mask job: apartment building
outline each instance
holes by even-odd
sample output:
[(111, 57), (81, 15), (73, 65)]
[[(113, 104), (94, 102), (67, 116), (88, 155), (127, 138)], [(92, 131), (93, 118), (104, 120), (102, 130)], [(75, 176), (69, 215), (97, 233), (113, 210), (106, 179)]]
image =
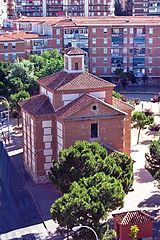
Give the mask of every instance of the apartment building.
[(17, 13), (21, 13), (24, 16), (44, 16), (42, 17), (49, 16), (104, 16), (113, 15), (114, 13), (114, 1), (112, 0), (35, 0), (20, 0), (22, 1), (16, 0), (16, 9)]
[(150, 0), (133, 0), (132, 4), (133, 12), (133, 16), (159, 16), (160, 14), (160, 1), (156, 0), (158, 1)]
[(40, 36), (39, 34), (28, 33), (21, 31), (12, 31), (14, 32), (10, 32), (0, 35), (0, 61), (14, 61), (18, 58), (26, 58), (31, 54), (40, 54), (42, 51), (43, 47), (43, 51), (50, 50), (52, 49), (53, 41), (48, 35), (44, 36)]
[(125, 153), (130, 154), (131, 115), (133, 107), (113, 97), (112, 92), (115, 85), (85, 71), (84, 64), (84, 51), (78, 48), (71, 47), (66, 49), (64, 53), (64, 69), (51, 75), (44, 77), (39, 80), (40, 91), (39, 95), (33, 96), (22, 104), (23, 131), (24, 149), (24, 164), (26, 169), (31, 175), (35, 182), (43, 182), (47, 181), (47, 176), (51, 166), (52, 166), (52, 160), (58, 160), (59, 153), (63, 148), (70, 147), (77, 140), (96, 141), (110, 149), (114, 149)]
[(136, 76), (141, 78), (144, 76), (148, 76), (148, 83), (156, 84), (160, 84), (160, 37), (159, 39), (160, 31), (160, 17), (114, 17), (107, 17), (81, 17), (67, 18), (63, 17), (57, 18), (21, 18), (13, 22), (14, 25), (20, 29), (29, 30), (42, 35), (49, 31), (53, 39), (53, 49), (63, 50), (65, 48), (72, 46), (76, 46), (82, 49), (87, 53), (88, 59), (88, 68), (89, 72), (106, 79), (110, 79), (113, 78), (115, 69), (121, 68), (125, 71), (133, 71), (136, 75)]

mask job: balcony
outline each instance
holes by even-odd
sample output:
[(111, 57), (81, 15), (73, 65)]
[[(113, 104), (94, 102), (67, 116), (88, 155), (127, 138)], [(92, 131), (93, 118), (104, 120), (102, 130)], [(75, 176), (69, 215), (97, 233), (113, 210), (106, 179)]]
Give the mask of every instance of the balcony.
[(140, 45), (145, 45), (145, 37), (141, 36), (136, 36), (138, 37), (134, 37), (133, 43), (135, 43), (133, 44), (137, 46)]
[(144, 57), (140, 57), (138, 58), (133, 58), (133, 66), (144, 66), (145, 64), (145, 58)]

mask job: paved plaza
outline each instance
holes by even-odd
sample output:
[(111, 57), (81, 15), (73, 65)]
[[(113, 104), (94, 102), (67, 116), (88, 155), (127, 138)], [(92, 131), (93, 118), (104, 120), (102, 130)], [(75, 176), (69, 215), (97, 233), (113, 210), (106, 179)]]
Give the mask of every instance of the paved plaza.
[[(150, 131), (147, 129), (142, 131), (140, 137), (140, 142), (137, 146), (137, 130), (132, 128), (132, 133), (131, 150), (132, 148), (131, 157), (135, 160), (134, 167), (134, 183), (133, 185), (134, 191), (127, 193), (129, 194), (125, 197), (124, 208), (118, 211), (124, 211), (140, 209), (146, 209), (154, 216), (156, 221), (155, 225), (154, 236), (155, 234), (154, 240), (160, 240), (160, 191), (157, 187), (156, 181), (153, 178), (149, 173), (144, 167), (145, 159), (144, 155), (148, 151), (148, 147), (151, 141), (159, 138), (159, 135)], [(1, 234), (0, 238), (1, 240), (16, 239), (25, 239), (24, 235), (27, 239), (50, 239), (50, 233), (54, 234), (56, 230), (57, 224), (52, 221), (49, 212), (50, 207), (53, 201), (61, 195), (56, 188), (54, 188), (52, 184), (44, 184), (38, 185), (33, 183), (29, 177), (25, 173), (25, 180), (31, 194), (35, 202), (36, 208), (38, 212), (40, 219), (36, 224), (34, 223), (29, 226), (23, 226), (23, 228), (17, 226), (17, 230), (10, 231), (6, 234)], [(8, 152), (11, 157), (13, 163), (20, 172), (24, 174), (23, 170), (22, 159), (22, 139), (21, 132), (17, 132), (13, 131), (14, 126), (15, 122), (11, 127), (11, 143), (6, 143), (6, 148)], [(158, 103), (153, 103), (144, 101), (150, 99), (150, 95), (145, 94), (141, 96), (143, 101), (141, 104), (136, 106), (136, 110), (147, 109), (153, 109), (156, 123), (160, 123), (160, 107)], [(56, 237), (52, 237), (52, 239), (57, 239)], [(27, 238), (28, 235), (31, 238)]]

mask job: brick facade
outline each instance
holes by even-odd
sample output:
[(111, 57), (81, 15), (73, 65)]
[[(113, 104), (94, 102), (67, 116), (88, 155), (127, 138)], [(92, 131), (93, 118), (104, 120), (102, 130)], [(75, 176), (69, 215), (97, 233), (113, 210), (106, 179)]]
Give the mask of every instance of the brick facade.
[[(24, 138), (24, 160), (26, 168), (36, 182), (47, 181), (47, 173), (49, 170), (53, 159), (58, 160), (59, 151), (72, 145), (77, 140), (97, 141), (104, 146), (129, 154), (130, 154), (130, 135), (131, 115), (132, 107), (118, 100), (112, 99), (112, 92), (115, 85), (86, 72), (81, 64), (79, 66), (76, 72), (74, 63), (82, 62), (84, 53), (79, 48), (71, 48), (71, 49), (65, 59), (71, 62), (71, 68), (45, 77), (39, 80), (40, 88), (40, 94), (31, 98), (22, 105), (22, 109)], [(32, 148), (30, 144), (32, 141)], [(32, 156), (34, 152), (35, 157)]]

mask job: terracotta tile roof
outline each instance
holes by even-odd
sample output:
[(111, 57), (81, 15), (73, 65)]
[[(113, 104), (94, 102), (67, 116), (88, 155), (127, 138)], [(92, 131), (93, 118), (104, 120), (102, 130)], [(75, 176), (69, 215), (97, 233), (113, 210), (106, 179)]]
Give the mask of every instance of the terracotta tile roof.
[(147, 213), (148, 212), (143, 210), (143, 211), (138, 210), (136, 211), (132, 211), (115, 214), (113, 214), (113, 216), (117, 223), (121, 224), (122, 225), (131, 225), (147, 222), (153, 221), (153, 218)]
[(25, 39), (30, 39), (37, 38), (40, 36), (37, 34), (31, 33), (27, 33), (23, 31), (17, 31), (13, 32), (9, 32), (7, 35), (7, 33), (0, 35), (0, 42), (3, 41), (3, 42), (6, 41), (14, 41), (21, 40), (23, 41)]
[(44, 95), (39, 95), (41, 94), (34, 96), (29, 99), (25, 101), (21, 102), (21, 104), (20, 104), (22, 108), (30, 114), (33, 115), (40, 115), (53, 114), (54, 112), (54, 110), (52, 105), (48, 97)]
[(46, 86), (47, 87), (53, 90), (58, 90), (62, 91), (69, 90), (80, 90), (87, 89), (104, 88), (109, 87), (113, 88), (116, 86), (115, 85), (87, 72), (79, 73), (68, 73), (64, 71), (60, 71), (57, 73), (55, 73), (51, 75), (44, 77), (39, 80), (40, 85)]
[(66, 49), (62, 52), (65, 54), (70, 55), (84, 55), (85, 53), (82, 49), (75, 47), (71, 47)]
[(129, 111), (127, 110), (132, 111), (134, 110), (134, 107), (127, 103), (121, 100), (114, 97), (112, 99), (113, 106), (117, 108), (122, 110), (123, 111)]
[(93, 17), (74, 17), (70, 18), (62, 17), (22, 17), (13, 21), (14, 22), (44, 22), (45, 24), (49, 24), (56, 27), (73, 26), (96, 26), (94, 25), (101, 26), (113, 26), (111, 25), (116, 26), (121, 25), (128, 26), (147, 25), (145, 26), (152, 25), (160, 25), (160, 20), (159, 16), (110, 16), (97, 16)]
[[(115, 108), (111, 105), (91, 95), (84, 93), (86, 94), (83, 94), (79, 97), (74, 100), (63, 107), (56, 111), (56, 116), (60, 117), (62, 119), (66, 119), (70, 117), (75, 113), (79, 111), (85, 107), (95, 102), (100, 102), (98, 103), (102, 104), (107, 107), (112, 109), (114, 113), (114, 115), (125, 115), (125, 113)], [(108, 112), (106, 111), (104, 116), (107, 117), (106, 113)], [(108, 116), (109, 118), (109, 115)]]

